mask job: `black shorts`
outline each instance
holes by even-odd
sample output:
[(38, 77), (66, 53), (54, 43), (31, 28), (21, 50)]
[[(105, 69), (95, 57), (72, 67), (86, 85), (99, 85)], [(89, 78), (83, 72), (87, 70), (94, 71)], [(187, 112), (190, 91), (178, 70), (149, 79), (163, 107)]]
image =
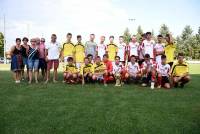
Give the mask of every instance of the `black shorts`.
[(45, 70), (47, 69), (47, 63), (45, 59), (40, 58), (39, 61), (39, 65), (38, 69)]
[(165, 76), (162, 76), (162, 78), (161, 85), (164, 86), (164, 84), (169, 83), (170, 83), (169, 77)]

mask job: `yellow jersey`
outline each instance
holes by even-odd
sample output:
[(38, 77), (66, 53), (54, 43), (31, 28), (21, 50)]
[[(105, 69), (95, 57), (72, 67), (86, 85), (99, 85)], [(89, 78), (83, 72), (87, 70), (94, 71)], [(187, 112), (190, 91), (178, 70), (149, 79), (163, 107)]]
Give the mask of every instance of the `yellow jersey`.
[(98, 65), (96, 62), (93, 66), (94, 66), (94, 73), (99, 73), (103, 74), (105, 72), (106, 68), (105, 64), (102, 62), (101, 61)]
[(184, 62), (181, 64), (177, 62), (177, 63), (174, 64), (171, 71), (172, 76), (181, 76), (186, 73), (189, 73), (189, 65), (185, 62)]
[(75, 57), (74, 57), (76, 62), (84, 62), (85, 54), (85, 46), (81, 43), (77, 43), (74, 47), (74, 51)]
[(115, 59), (116, 54), (118, 50), (118, 49), (117, 45), (116, 45), (112, 43), (111, 43), (107, 45), (107, 51), (109, 58), (110, 61), (114, 61)]
[(90, 63), (86, 65), (84, 64), (81, 65), (80, 74), (82, 75), (86, 73), (94, 73), (94, 68), (93, 64)]
[(74, 44), (70, 42), (67, 42), (63, 44), (63, 49), (62, 47), (63, 51), (63, 55), (64, 57), (71, 56), (73, 57), (74, 55)]
[(174, 43), (170, 43), (172, 44), (166, 44), (164, 50), (165, 50), (165, 54), (167, 58), (167, 63), (175, 61), (174, 60), (174, 54), (176, 47)]
[(75, 64), (67, 64), (65, 68), (65, 71), (63, 72), (72, 73), (77, 73), (78, 71), (77, 66), (76, 68)]

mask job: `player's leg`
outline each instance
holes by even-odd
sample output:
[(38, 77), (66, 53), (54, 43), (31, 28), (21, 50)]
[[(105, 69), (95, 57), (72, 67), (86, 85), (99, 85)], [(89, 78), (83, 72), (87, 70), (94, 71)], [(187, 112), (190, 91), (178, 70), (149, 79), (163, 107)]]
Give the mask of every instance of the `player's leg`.
[(191, 79), (192, 78), (188, 75), (184, 77), (180, 80), (181, 83), (180, 84), (181, 88), (183, 88), (185, 84), (189, 82)]
[(53, 76), (53, 82), (56, 83), (57, 82), (57, 78), (58, 76), (57, 71), (59, 64), (59, 60), (53, 60), (54, 67)]
[(28, 60), (29, 72), (29, 84), (33, 83), (32, 82), (32, 75), (33, 65), (33, 61), (32, 60)]
[(162, 75), (159, 73), (158, 72), (157, 79), (157, 88), (161, 88), (162, 84)]
[(47, 63), (47, 75), (45, 83), (49, 83), (48, 82), (50, 79), (50, 70), (51, 70), (53, 65), (53, 61), (51, 60), (50, 59)]
[(38, 83), (38, 72), (39, 60), (34, 60), (34, 72), (35, 82)]

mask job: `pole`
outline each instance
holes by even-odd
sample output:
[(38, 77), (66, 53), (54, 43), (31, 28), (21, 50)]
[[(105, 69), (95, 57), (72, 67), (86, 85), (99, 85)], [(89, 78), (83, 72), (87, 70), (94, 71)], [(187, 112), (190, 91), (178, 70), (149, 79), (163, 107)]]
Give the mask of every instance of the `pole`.
[(4, 64), (8, 63), (5, 61), (7, 61), (6, 58), (6, 26), (5, 13), (4, 16), (3, 20), (4, 28), (3, 26), (4, 30)]

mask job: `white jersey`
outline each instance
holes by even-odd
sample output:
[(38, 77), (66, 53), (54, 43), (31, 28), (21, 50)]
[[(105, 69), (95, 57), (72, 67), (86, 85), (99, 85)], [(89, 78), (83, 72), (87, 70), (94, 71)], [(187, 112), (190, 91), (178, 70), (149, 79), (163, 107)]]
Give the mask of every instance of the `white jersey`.
[(115, 63), (115, 62), (111, 65), (113, 65), (113, 74), (117, 73), (121, 73), (121, 72), (123, 68), (123, 66), (120, 62), (117, 66)]
[[(157, 43), (154, 47), (155, 51), (158, 52), (164, 52), (164, 46), (166, 46), (162, 43)], [(161, 62), (161, 55), (157, 55), (156, 57), (156, 61), (159, 65)]]
[(144, 54), (149, 54), (150, 56), (150, 58), (154, 58), (154, 49), (155, 41), (153, 40), (147, 41), (149, 40), (144, 40), (143, 43), (144, 50)]
[(129, 74), (137, 74), (140, 70), (138, 63), (131, 64), (133, 63), (129, 62), (127, 66), (127, 70)]
[(168, 76), (166, 77), (170, 76), (168, 75), (170, 71), (170, 65), (168, 64), (162, 65), (164, 64), (158, 64), (157, 67), (157, 72), (161, 74), (161, 76)]
[(124, 43), (120, 44), (118, 46), (117, 56), (121, 57), (120, 58), (120, 61), (125, 61), (126, 48), (126, 44)]
[(99, 57), (100, 55), (102, 61), (103, 57), (103, 56), (106, 52), (107, 45), (103, 44), (99, 44), (96, 46), (96, 50)]
[(138, 42), (132, 43), (134, 42), (130, 42), (128, 46), (128, 51), (130, 52), (130, 56), (133, 55), (138, 56), (138, 49), (139, 43)]

